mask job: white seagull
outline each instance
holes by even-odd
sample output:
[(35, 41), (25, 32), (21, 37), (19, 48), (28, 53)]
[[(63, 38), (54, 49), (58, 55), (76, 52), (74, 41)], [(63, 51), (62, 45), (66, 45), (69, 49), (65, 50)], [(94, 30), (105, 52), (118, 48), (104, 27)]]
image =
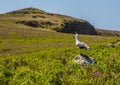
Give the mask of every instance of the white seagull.
[(76, 45), (78, 48), (82, 48), (85, 49), (90, 50), (90, 48), (86, 43), (82, 42), (80, 42), (80, 39), (77, 33), (76, 33), (75, 37), (76, 41)]

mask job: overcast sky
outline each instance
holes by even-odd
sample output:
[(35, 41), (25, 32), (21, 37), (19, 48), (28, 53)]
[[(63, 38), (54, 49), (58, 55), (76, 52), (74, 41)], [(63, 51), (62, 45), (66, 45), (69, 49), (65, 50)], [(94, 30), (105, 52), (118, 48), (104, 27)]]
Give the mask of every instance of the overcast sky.
[(120, 0), (1, 0), (0, 3), (0, 14), (8, 12), (15, 10), (24, 8), (33, 7), (38, 8), (47, 12), (53, 13), (57, 13), (66, 15), (81, 19), (85, 19), (86, 20), (90, 23), (96, 28), (104, 29), (115, 30), (119, 30), (120, 32)]

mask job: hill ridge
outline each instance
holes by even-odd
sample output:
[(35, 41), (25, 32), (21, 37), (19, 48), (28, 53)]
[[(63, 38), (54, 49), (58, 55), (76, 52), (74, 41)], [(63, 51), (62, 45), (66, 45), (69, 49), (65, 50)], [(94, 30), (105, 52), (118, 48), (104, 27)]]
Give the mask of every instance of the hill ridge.
[(28, 21), (28, 19), (25, 19), (19, 20), (15, 23), (19, 24), (23, 24), (29, 26), (35, 27), (38, 28), (44, 28), (42, 29), (48, 28), (52, 30), (54, 30), (58, 32), (69, 33), (73, 33), (78, 32), (80, 34), (90, 34), (95, 35), (97, 34), (95, 30), (94, 26), (91, 25), (88, 21), (81, 19), (77, 19), (73, 17), (65, 15), (50, 13), (48, 13), (44, 11), (34, 8), (30, 7), (31, 8), (27, 8), (19, 10), (18, 10), (8, 13), (9, 14), (24, 14), (22, 15), (28, 14), (29, 17), (31, 14), (31, 18), (30, 16)]
[(31, 7), (27, 7), (29, 8), (25, 8), (12, 11), (7, 13), (8, 14), (15, 14), (19, 13), (20, 14), (24, 14), (37, 13), (44, 13), (46, 12), (37, 8)]
[(107, 30), (97, 29), (91, 24), (87, 21), (83, 19), (78, 19), (70, 16), (59, 14), (53, 13), (49, 13), (44, 11), (37, 8), (29, 7), (30, 8), (17, 9), (19, 10), (12, 11), (5, 14), (0, 15), (1, 19), (1, 23), (3, 18), (5, 21), (5, 19), (11, 23), (11, 22), (17, 25), (21, 25), (22, 26), (24, 25), (35, 28), (39, 28), (53, 31), (65, 33), (74, 33), (76, 32), (80, 34), (95, 35), (107, 35), (120, 36), (120, 32), (119, 31), (115, 32), (117, 31), (111, 31)]

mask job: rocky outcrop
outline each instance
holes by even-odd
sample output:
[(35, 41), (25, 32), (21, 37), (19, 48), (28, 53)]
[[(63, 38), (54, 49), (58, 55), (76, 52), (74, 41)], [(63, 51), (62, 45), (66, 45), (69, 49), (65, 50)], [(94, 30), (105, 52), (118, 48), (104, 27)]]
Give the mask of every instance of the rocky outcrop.
[(23, 21), (19, 21), (15, 22), (18, 23), (30, 26), (34, 27), (38, 27), (42, 28), (49, 27), (55, 24), (49, 21), (42, 21), (30, 20), (26, 21), (28, 20), (24, 20)]
[(64, 22), (58, 26), (57, 25), (59, 24), (55, 23), (54, 23), (50, 21), (42, 21), (32, 20), (26, 21), (28, 20), (22, 20), (24, 21), (19, 21), (15, 22), (18, 23), (30, 26), (35, 27), (39, 28), (37, 27), (44, 28), (50, 28), (58, 32), (67, 33), (75, 33), (76, 32), (80, 34), (83, 34), (96, 35), (97, 33), (95, 29), (92, 25), (87, 22), (83, 22), (79, 21), (75, 20), (77, 21), (73, 20), (75, 21), (70, 21)]
[(92, 25), (87, 22), (83, 22), (79, 21), (75, 20), (77, 21), (67, 22), (65, 22), (60, 30), (56, 30), (59, 32), (68, 33), (75, 33), (76, 32), (80, 34), (85, 34), (96, 35), (97, 33), (95, 29)]

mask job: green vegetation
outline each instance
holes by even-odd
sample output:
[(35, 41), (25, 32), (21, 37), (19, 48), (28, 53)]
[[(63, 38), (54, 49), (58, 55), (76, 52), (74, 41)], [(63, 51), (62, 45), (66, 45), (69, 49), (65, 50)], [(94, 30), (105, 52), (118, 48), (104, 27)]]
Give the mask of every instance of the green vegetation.
[[(32, 31), (28, 31), (28, 27), (26, 31), (25, 29), (22, 34), (22, 31), (21, 34), (15, 32), (9, 32), (9, 34), (3, 35), (0, 36), (0, 84), (3, 85), (29, 85), (27, 84), (34, 85), (41, 85), (39, 84), (46, 85), (61, 85), (61, 84), (65, 85), (69, 85), (74, 84), (72, 85), (81, 84), (85, 84), (96, 85), (100, 84), (100, 85), (104, 84), (111, 85), (118, 85), (120, 82), (119, 83), (120, 77), (120, 50), (120, 46), (113, 48), (106, 48), (105, 46), (109, 43), (115, 42), (119, 40), (120, 38), (118, 37), (97, 36), (81, 35), (81, 40), (87, 42), (92, 49), (91, 51), (83, 50), (79, 50), (79, 49), (75, 47), (74, 42), (75, 42), (74, 35), (72, 34), (65, 34), (48, 31), (41, 30), (35, 29)], [(78, 53), (83, 53), (89, 56), (94, 58), (97, 62), (97, 66), (93, 66), (95, 65), (81, 67), (75, 63), (74, 64), (73, 59)]]
[[(82, 41), (86, 42), (86, 43), (93, 49), (89, 51), (84, 49), (80, 50), (79, 49), (75, 47), (75, 41), (74, 34), (65, 34), (52, 31), (44, 29), (31, 27), (24, 25), (20, 24), (16, 24), (16, 21), (18, 21), (20, 16), (6, 14), (4, 15), (0, 15), (0, 85), (119, 85), (120, 83), (120, 46), (106, 48), (106, 45), (110, 43), (115, 43), (118, 41), (120, 41), (120, 37), (110, 36), (80, 35)], [(97, 63), (97, 65), (83, 66), (82, 67), (73, 62), (73, 58), (80, 53), (82, 53), (87, 55), (95, 59)], [(22, 15), (22, 17), (26, 16), (27, 15)]]

